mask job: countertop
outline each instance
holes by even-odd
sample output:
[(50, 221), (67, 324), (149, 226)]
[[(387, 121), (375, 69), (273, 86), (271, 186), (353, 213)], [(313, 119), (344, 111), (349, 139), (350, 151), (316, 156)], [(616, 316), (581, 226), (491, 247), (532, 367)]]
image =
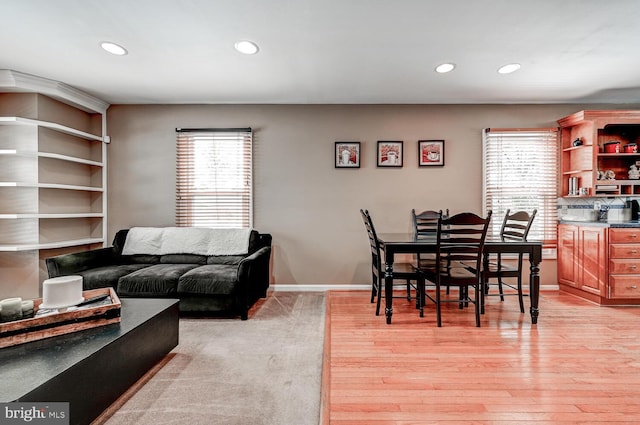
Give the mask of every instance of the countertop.
[(606, 221), (590, 221), (559, 219), (558, 224), (571, 224), (585, 226), (603, 227), (618, 228), (640, 228), (640, 220), (634, 220), (620, 221), (616, 220)]

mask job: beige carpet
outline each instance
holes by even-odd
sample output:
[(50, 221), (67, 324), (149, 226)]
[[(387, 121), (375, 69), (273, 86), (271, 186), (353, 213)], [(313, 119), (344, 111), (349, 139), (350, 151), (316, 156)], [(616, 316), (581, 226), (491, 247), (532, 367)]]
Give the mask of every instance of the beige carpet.
[(99, 419), (93, 424), (120, 425), (124, 424), (149, 425), (183, 424), (196, 425), (226, 424), (230, 425), (317, 425), (319, 421), (325, 302), (324, 293), (273, 292), (254, 308), (248, 322), (237, 319), (206, 319), (180, 318), (180, 343), (162, 364)]

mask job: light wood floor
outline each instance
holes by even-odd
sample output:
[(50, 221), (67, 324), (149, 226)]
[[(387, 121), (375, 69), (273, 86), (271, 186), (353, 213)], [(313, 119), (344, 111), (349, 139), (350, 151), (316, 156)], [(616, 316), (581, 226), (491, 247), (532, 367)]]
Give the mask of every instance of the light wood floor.
[[(327, 312), (322, 404), (322, 421), (324, 425), (445, 424), (640, 424), (640, 307), (600, 307), (573, 296), (557, 292), (542, 292), (540, 300), (540, 315), (537, 325), (531, 325), (529, 313), (520, 314), (516, 297), (509, 297), (502, 304), (498, 298), (489, 298), (481, 329), (474, 326), (473, 307), (460, 311), (454, 303), (443, 308), (443, 328), (435, 327), (435, 313), (432, 303), (427, 307), (424, 318), (419, 318), (413, 301), (394, 299), (393, 324), (387, 325), (383, 314), (375, 317), (375, 304), (369, 304), (370, 293), (330, 291), (327, 296)], [(528, 297), (524, 302), (528, 312)]]

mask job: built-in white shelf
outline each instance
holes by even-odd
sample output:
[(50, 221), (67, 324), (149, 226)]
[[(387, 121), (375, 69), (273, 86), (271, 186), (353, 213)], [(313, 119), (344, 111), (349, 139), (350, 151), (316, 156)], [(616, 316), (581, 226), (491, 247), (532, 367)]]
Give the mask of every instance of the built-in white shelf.
[(100, 244), (104, 242), (104, 238), (86, 238), (88, 239), (67, 240), (48, 243), (32, 244), (1, 245), (0, 246), (0, 252), (13, 252), (24, 251), (39, 250), (54, 249), (75, 246), (96, 244)]
[(33, 213), (26, 213), (24, 214), (0, 214), (0, 219), (55, 219), (78, 218), (103, 218), (105, 214), (99, 213)]
[(96, 246), (105, 246), (107, 230), (107, 145), (110, 141), (106, 131), (106, 112), (110, 104), (63, 83), (13, 71), (0, 69), (0, 92), (2, 96), (0, 118), (0, 213), (0, 250), (6, 263), (15, 257), (15, 265), (0, 268), (0, 298), (19, 296), (30, 298), (42, 297), (41, 283), (48, 277), (46, 269), (42, 267), (42, 259), (51, 255), (82, 250)]
[(41, 152), (37, 154), (40, 157), (49, 158), (78, 163), (99, 167), (103, 166), (103, 162), (94, 161), (76, 157), (58, 154), (52, 153)]
[(51, 129), (59, 132), (89, 140), (102, 142), (104, 141), (103, 137), (82, 131), (55, 123), (33, 119), (11, 116), (13, 117), (0, 117), (0, 125), (17, 125), (38, 126)]
[(0, 155), (11, 155), (27, 157), (33, 157), (48, 158), (77, 163), (93, 166), (100, 167), (105, 166), (102, 162), (90, 160), (83, 158), (53, 153), (43, 152), (22, 151), (13, 149), (0, 149)]
[(0, 182), (0, 187), (29, 187), (51, 189), (75, 190), (79, 191), (102, 192), (105, 190), (101, 187), (83, 186), (69, 185), (61, 184), (39, 183), (10, 182)]

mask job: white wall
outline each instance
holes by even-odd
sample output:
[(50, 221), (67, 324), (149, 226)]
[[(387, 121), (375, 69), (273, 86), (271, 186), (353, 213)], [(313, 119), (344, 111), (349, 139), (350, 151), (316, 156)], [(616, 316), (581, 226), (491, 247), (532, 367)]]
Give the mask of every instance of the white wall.
[[(366, 234), (359, 213), (359, 208), (367, 208), (372, 213), (378, 232), (411, 230), (410, 209), (440, 209), (482, 211), (482, 195), (481, 130), (486, 127), (519, 127), (523, 128), (556, 126), (556, 120), (581, 109), (635, 109), (627, 105), (617, 107), (597, 105), (113, 105), (108, 111), (108, 127), (112, 142), (108, 147), (109, 241), (118, 229), (134, 226), (174, 226), (175, 192), (175, 127), (250, 127), (254, 128), (255, 212), (254, 228), (273, 235), (272, 281), (276, 284), (354, 284), (370, 282), (370, 257)], [(404, 140), (405, 159), (403, 169), (377, 168), (375, 154), (377, 140)], [(417, 141), (423, 139), (445, 139), (445, 167), (421, 168), (417, 167)], [(334, 141), (362, 141), (361, 169), (334, 169)], [(556, 284), (556, 262), (545, 260), (541, 269), (541, 284)]]

